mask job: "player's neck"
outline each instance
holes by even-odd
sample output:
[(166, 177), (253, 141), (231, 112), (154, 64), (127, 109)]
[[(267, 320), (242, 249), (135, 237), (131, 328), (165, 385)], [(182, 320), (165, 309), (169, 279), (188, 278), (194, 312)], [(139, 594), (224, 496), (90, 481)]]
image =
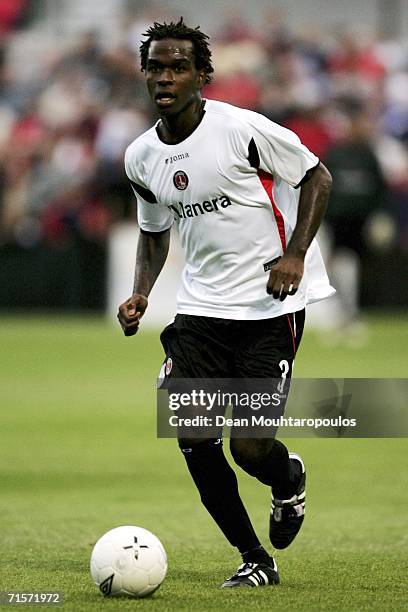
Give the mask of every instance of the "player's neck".
[(161, 140), (167, 144), (176, 144), (184, 140), (193, 133), (200, 123), (204, 115), (205, 111), (204, 109), (205, 101), (200, 97), (178, 114), (173, 116), (161, 116), (161, 120), (157, 128), (158, 134)]

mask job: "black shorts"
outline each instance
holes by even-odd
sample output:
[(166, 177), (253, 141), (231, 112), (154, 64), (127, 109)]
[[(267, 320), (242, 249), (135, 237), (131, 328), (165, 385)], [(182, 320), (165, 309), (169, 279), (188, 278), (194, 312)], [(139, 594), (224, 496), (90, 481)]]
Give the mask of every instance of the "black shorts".
[(305, 317), (305, 309), (295, 313), (285, 314), (274, 318), (258, 320), (234, 320), (182, 314), (178, 314), (173, 322), (164, 329), (160, 338), (166, 355), (163, 372), (165, 378), (274, 378), (291, 378), (293, 363), (303, 332)]
[[(265, 417), (278, 417), (283, 415), (288, 394), (294, 359), (303, 333), (305, 314), (304, 309), (298, 312), (264, 320), (234, 320), (188, 315), (177, 315), (173, 323), (167, 326), (161, 334), (161, 339), (166, 355), (159, 378), (159, 388), (168, 390), (169, 395), (180, 395), (197, 388), (213, 393), (221, 389), (237, 399), (232, 401), (232, 417), (238, 420), (251, 414), (247, 404), (239, 402), (237, 392), (259, 398), (260, 393), (267, 393), (269, 398), (278, 391), (279, 403), (262, 410)], [(190, 429), (178, 427), (178, 438), (192, 438), (199, 437), (222, 438), (222, 427)], [(231, 428), (231, 437), (275, 437), (277, 428), (249, 429), (238, 425)], [(178, 408), (177, 415), (190, 419), (201, 412), (192, 404)], [(225, 415), (226, 403), (220, 402), (213, 407), (212, 415)]]

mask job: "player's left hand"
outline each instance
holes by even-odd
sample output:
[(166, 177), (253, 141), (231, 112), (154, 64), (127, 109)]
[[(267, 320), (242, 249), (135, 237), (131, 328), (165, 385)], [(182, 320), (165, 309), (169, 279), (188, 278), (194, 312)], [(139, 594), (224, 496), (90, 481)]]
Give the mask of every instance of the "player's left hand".
[(304, 272), (304, 262), (303, 258), (294, 256), (289, 254), (284, 254), (273, 267), (270, 273), (266, 288), (267, 293), (272, 295), (275, 299), (285, 300), (288, 295), (295, 295), (297, 291)]

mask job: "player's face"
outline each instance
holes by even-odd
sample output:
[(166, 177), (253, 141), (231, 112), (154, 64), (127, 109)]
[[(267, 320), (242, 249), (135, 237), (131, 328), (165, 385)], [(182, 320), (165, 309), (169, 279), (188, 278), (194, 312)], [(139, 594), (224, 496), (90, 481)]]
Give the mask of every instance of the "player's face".
[(200, 91), (205, 79), (205, 73), (195, 67), (193, 44), (190, 40), (179, 40), (170, 38), (159, 41), (153, 41), (150, 46), (145, 74), (149, 94), (159, 112), (166, 115), (179, 113), (200, 98)]

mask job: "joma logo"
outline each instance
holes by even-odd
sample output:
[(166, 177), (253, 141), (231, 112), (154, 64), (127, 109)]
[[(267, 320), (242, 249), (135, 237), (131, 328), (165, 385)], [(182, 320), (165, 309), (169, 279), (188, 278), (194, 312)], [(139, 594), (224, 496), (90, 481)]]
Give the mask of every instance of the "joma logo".
[(189, 158), (189, 154), (187, 153), (182, 153), (184, 154), (179, 154), (174, 156), (170, 156), (170, 157), (165, 159), (165, 164), (171, 164), (177, 161), (184, 160), (182, 159)]

